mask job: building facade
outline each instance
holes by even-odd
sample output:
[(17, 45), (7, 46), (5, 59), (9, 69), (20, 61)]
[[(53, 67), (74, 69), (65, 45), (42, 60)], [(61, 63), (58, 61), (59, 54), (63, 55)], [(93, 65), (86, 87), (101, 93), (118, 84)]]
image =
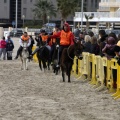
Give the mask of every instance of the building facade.
[(93, 12), (97, 11), (98, 7), (99, 9), (99, 4), (100, 0), (84, 0), (85, 10), (87, 12)]
[[(15, 23), (16, 15), (16, 0), (0, 0), (0, 26), (2, 26), (4, 24), (8, 25), (12, 25), (12, 23)], [(18, 15), (17, 16), (18, 24), (22, 24), (23, 19), (27, 21), (28, 20), (33, 20), (34, 18), (34, 14), (33, 12), (34, 6), (37, 1), (38, 0), (18, 0), (18, 11), (17, 9), (18, 13), (17, 13)], [(87, 12), (88, 11), (95, 11), (97, 10), (98, 2), (100, 0), (84, 0), (84, 6)], [(58, 13), (57, 17), (53, 17), (51, 18), (50, 16), (50, 20), (53, 21), (60, 21), (61, 19), (60, 13), (59, 15)], [(57, 8), (57, 4), (56, 0), (47, 0), (51, 2), (55, 5), (56, 9)], [(72, 15), (68, 17), (67, 21), (73, 21), (73, 19), (74, 15)]]
[[(93, 19), (90, 19), (89, 21), (91, 25), (91, 27), (106, 28), (110, 29), (109, 28), (115, 29), (120, 28), (120, 0), (101, 0), (99, 3), (99, 9), (98, 7), (97, 12), (85, 12), (82, 14), (92, 15), (92, 14), (94, 15)], [(75, 12), (74, 22), (77, 23), (79, 22), (79, 24), (82, 19), (82, 15), (81, 17), (82, 13), (80, 12)], [(84, 26), (86, 26), (86, 20), (84, 15), (83, 20)], [(96, 23), (96, 25), (92, 26), (92, 23)]]

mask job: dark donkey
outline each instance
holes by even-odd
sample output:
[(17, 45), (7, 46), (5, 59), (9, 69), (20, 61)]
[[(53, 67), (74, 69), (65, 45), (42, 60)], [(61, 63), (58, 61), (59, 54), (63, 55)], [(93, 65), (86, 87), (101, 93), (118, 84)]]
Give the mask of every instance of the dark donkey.
[(81, 59), (82, 59), (81, 53), (82, 54), (83, 47), (80, 41), (74, 41), (74, 45), (69, 46), (69, 47), (64, 49), (62, 53), (61, 60), (61, 66), (62, 74), (63, 82), (65, 82), (65, 73), (66, 71), (66, 75), (68, 76), (68, 82), (71, 82), (70, 79), (71, 72), (73, 63), (74, 56), (76, 56)]
[[(42, 71), (42, 67), (41, 62), (43, 65), (44, 70), (47, 69), (48, 66), (48, 70), (50, 70), (50, 51), (46, 45), (42, 45), (41, 47), (40, 45), (40, 48), (37, 52), (37, 57), (39, 62), (39, 66)], [(46, 64), (47, 62), (47, 65)]]
[(53, 65), (53, 71), (57, 76), (59, 69), (60, 71), (59, 58), (59, 51), (60, 39), (58, 38), (56, 38), (56, 42), (54, 48), (54, 52), (52, 57)]

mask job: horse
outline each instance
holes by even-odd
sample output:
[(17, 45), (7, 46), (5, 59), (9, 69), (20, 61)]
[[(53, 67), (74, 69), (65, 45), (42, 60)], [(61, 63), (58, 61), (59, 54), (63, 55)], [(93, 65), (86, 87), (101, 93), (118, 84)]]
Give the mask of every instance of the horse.
[(70, 77), (73, 63), (74, 57), (75, 56), (76, 56), (80, 59), (82, 59), (82, 54), (81, 56), (82, 52), (83, 48), (84, 48), (82, 44), (81, 45), (81, 41), (74, 41), (74, 44), (69, 46), (68, 48), (64, 48), (63, 52), (62, 52), (60, 65), (62, 73), (62, 78), (64, 83), (65, 81), (65, 71), (67, 76), (68, 76), (68, 82), (71, 82)]
[(22, 63), (21, 69), (26, 70), (28, 70), (28, 59), (29, 55), (28, 48), (27, 44), (28, 44), (25, 40), (23, 43), (23, 48), (21, 52), (20, 56)]
[(59, 58), (59, 45), (56, 45), (55, 48), (53, 56), (53, 63), (52, 68), (53, 66), (53, 71), (57, 76), (58, 74), (59, 69), (60, 71)]
[[(46, 44), (42, 44), (44, 45), (41, 45), (39, 50), (37, 52), (37, 56), (39, 64), (40, 69), (42, 70), (42, 67), (41, 62), (43, 65), (44, 71), (48, 68), (49, 71), (50, 69), (50, 51), (47, 45)], [(47, 66), (46, 64), (47, 62)]]

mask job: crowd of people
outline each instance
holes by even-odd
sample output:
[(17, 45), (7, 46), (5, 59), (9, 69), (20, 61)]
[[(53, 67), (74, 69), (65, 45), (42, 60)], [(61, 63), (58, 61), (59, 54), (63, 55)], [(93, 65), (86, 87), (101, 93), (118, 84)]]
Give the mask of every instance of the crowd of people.
[[(112, 58), (119, 58), (120, 54), (120, 35), (116, 36), (116, 34), (114, 33), (106, 34), (105, 30), (99, 30), (99, 31), (98, 35), (93, 35), (95, 34), (91, 31), (87, 33), (85, 32), (80, 32), (79, 35), (78, 39), (81, 41), (84, 47), (83, 52), (88, 52), (96, 55), (100, 55), (101, 57), (105, 56), (110, 60)], [(119, 61), (118, 62), (119, 64)]]
[[(32, 49), (34, 43), (35, 43), (33, 38), (26, 33), (28, 32), (24, 32), (24, 33), (21, 37), (19, 42), (20, 44), (20, 46), (17, 52), (15, 59), (17, 59), (22, 49), (22, 41), (24, 40), (28, 40), (29, 42), (28, 41), (29, 47), (28, 45), (29, 50), (30, 58), (41, 48), (39, 47), (41, 44), (45, 44), (48, 49), (49, 49), (51, 54), (50, 55), (51, 61), (53, 55), (56, 43), (56, 40), (59, 39), (59, 45), (60, 43), (59, 50), (59, 59), (61, 55), (64, 48), (68, 48), (70, 45), (74, 44), (74, 40), (76, 39), (76, 36), (78, 41), (79, 39), (84, 47), (83, 52), (88, 52), (96, 55), (105, 56), (109, 59), (113, 58), (117, 56), (119, 59), (120, 53), (120, 35), (116, 36), (116, 34), (114, 33), (106, 34), (105, 30), (99, 30), (99, 34), (97, 36), (91, 31), (87, 33), (86, 31), (77, 33), (77, 37), (73, 31), (73, 34), (70, 30), (69, 24), (67, 23), (66, 22), (63, 26), (63, 30), (62, 28), (61, 30), (59, 25), (56, 25), (52, 33), (48, 35), (45, 30), (41, 30), (40, 33), (35, 39), (37, 43), (36, 45), (37, 47), (32, 53)], [(7, 59), (6, 58), (6, 55), (8, 60), (12, 60), (12, 52), (14, 48), (14, 44), (12, 39), (11, 39), (9, 35), (6, 41), (4, 36), (2, 40), (0, 40), (0, 60), (3, 53), (3, 60)]]
[(6, 56), (7, 56), (7, 60), (12, 60), (12, 54), (14, 47), (14, 45), (13, 41), (10, 37), (9, 35), (6, 40), (4, 36), (2, 39), (1, 41), (0, 39), (0, 61), (3, 53), (3, 60), (6, 60)]

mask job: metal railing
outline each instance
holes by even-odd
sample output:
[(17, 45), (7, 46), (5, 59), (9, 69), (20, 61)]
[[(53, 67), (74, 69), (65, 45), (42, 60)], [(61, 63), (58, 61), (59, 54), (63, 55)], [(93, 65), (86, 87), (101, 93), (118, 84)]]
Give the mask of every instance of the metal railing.
[(120, 7), (120, 1), (110, 2), (112, 1), (108, 2), (101, 2), (100, 1), (99, 6), (103, 6), (104, 8), (104, 6), (109, 7)]
[[(102, 18), (100, 17), (105, 18), (111, 18), (115, 17), (116, 18), (120, 18), (120, 12), (84, 12), (83, 14), (92, 15), (94, 15), (94, 18), (99, 18), (97, 17)], [(75, 12), (75, 18), (81, 18), (82, 16), (82, 13), (80, 12)]]

